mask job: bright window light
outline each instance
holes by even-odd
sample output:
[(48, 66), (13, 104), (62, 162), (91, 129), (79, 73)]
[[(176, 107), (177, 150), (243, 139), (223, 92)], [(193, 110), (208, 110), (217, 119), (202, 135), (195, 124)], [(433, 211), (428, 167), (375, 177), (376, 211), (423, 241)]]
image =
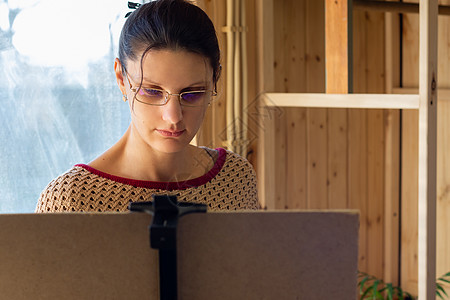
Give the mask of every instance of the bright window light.
[(114, 76), (113, 65), (117, 52), (118, 39), (125, 15), (129, 10), (125, 0), (80, 0), (76, 1), (60, 0), (0, 0), (0, 161), (0, 213), (12, 213), (33, 212), (40, 193), (49, 181), (78, 163), (88, 163), (116, 142), (125, 131), (130, 121), (128, 106), (123, 102)]

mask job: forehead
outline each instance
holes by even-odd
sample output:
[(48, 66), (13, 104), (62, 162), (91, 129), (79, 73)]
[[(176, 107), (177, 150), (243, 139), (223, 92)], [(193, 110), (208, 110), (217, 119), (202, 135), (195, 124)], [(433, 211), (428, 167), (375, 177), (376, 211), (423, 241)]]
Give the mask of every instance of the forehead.
[[(142, 67), (143, 83), (147, 83), (160, 84), (161, 86), (178, 87), (182, 87), (191, 85), (195, 83), (204, 82), (205, 84), (212, 81), (213, 70), (206, 57), (195, 53), (183, 50), (167, 50), (152, 50), (148, 51), (142, 61)], [(141, 68), (140, 59), (128, 61), (127, 69), (136, 79), (140, 79), (141, 73)]]

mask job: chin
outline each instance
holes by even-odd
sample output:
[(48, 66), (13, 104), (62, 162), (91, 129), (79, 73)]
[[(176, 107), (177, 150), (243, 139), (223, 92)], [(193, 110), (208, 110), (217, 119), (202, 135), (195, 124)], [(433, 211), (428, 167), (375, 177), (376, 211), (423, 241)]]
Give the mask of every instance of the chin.
[(187, 148), (189, 144), (188, 142), (183, 141), (183, 142), (175, 140), (171, 140), (169, 139), (167, 140), (158, 142), (154, 144), (153, 148), (154, 148), (160, 152), (165, 153), (175, 153), (180, 152)]

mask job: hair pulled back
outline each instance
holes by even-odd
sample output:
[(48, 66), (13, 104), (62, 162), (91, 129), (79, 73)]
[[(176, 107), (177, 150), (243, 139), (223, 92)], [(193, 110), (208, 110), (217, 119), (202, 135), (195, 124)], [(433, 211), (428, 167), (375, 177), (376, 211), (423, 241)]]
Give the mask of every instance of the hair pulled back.
[(208, 58), (213, 70), (213, 82), (216, 83), (220, 74), (220, 51), (214, 25), (205, 12), (195, 5), (183, 0), (157, 0), (142, 5), (128, 17), (125, 23), (120, 36), (118, 53), (119, 59), (126, 69), (127, 59), (136, 60), (140, 54), (141, 68), (143, 58), (149, 50), (160, 50), (164, 49), (175, 50), (180, 49), (196, 53)]

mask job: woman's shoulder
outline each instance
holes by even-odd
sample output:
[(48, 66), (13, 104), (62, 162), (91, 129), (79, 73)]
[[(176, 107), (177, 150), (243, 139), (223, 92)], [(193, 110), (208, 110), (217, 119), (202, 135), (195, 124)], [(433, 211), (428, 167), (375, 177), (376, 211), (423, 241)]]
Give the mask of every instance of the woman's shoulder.
[(74, 196), (88, 190), (89, 185), (95, 185), (92, 174), (80, 165), (75, 165), (73, 167), (49, 182), (40, 195), (36, 209), (36, 212), (47, 212), (66, 211), (70, 211), (72, 206), (71, 203)]
[(219, 148), (218, 151), (221, 152), (224, 157), (224, 161), (222, 169), (210, 183), (208, 188), (219, 192), (216, 199), (222, 199), (216, 203), (218, 209), (225, 207), (231, 209), (258, 209), (261, 207), (258, 200), (257, 193), (257, 183), (256, 174), (250, 162), (244, 157), (232, 151)]
[(226, 156), (224, 166), (224, 171), (229, 172), (241, 174), (244, 172), (246, 173), (246, 172), (250, 173), (254, 176), (256, 176), (254, 169), (251, 163), (244, 157), (239, 154), (234, 152), (230, 150), (223, 150), (226, 152)]

